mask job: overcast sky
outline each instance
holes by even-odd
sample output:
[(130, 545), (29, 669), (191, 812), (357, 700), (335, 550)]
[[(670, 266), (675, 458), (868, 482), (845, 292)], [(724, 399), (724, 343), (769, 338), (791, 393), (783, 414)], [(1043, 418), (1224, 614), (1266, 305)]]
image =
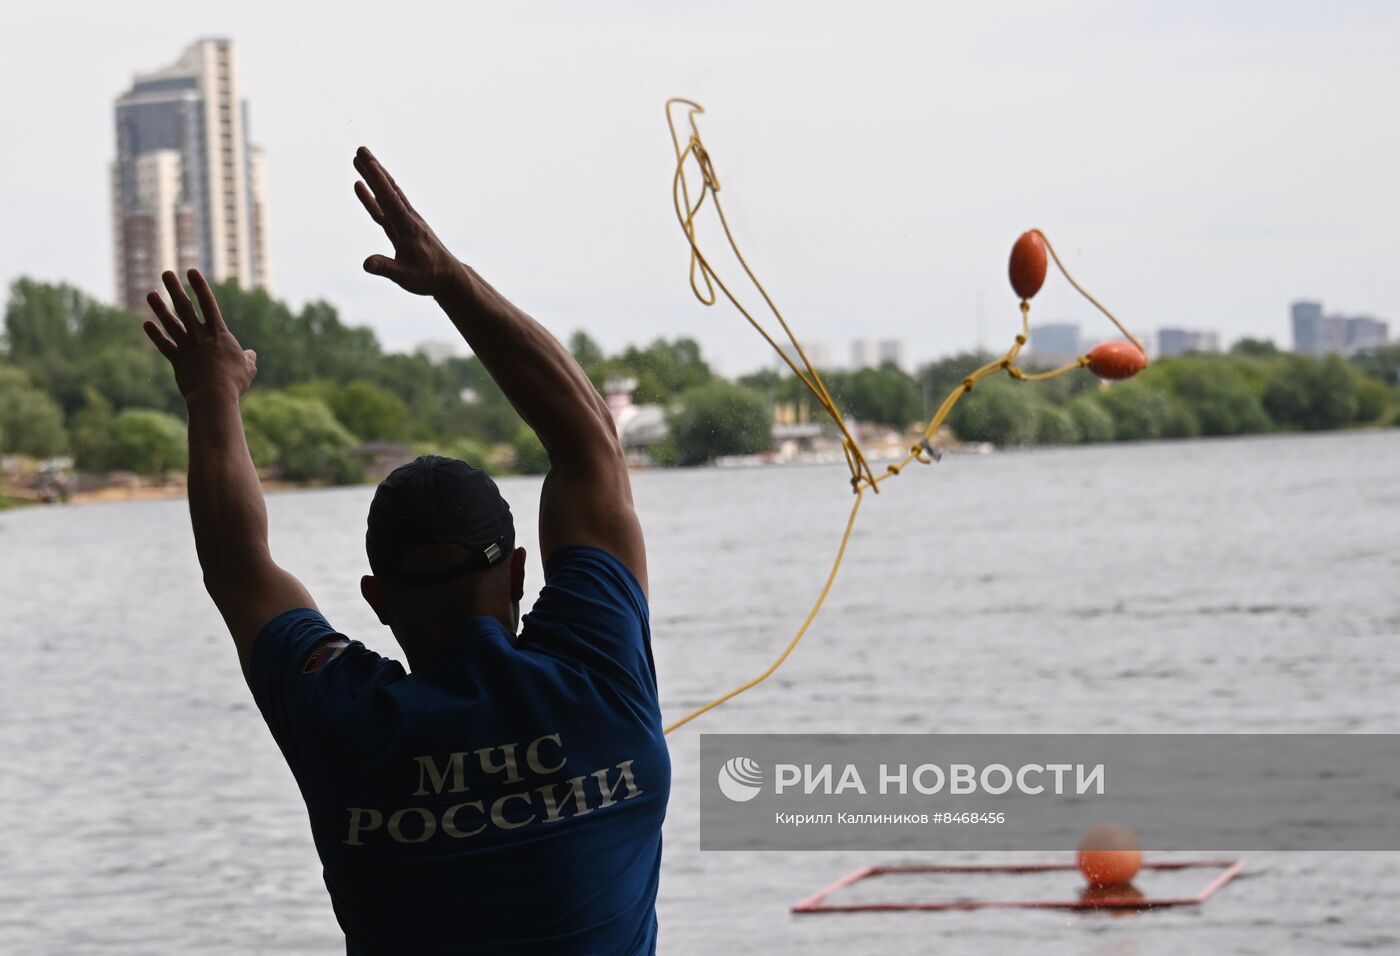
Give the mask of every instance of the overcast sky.
[[(686, 249), (669, 204), (672, 160), (661, 107), (666, 96), (687, 95), (708, 107), (702, 126), (740, 242), (801, 335), (844, 354), (852, 336), (902, 337), (919, 360), (974, 346), (1006, 347), (1018, 319), (1004, 271), (1011, 242), (1028, 226), (1045, 228), (1078, 277), (1137, 331), (1175, 324), (1289, 341), (1287, 306), (1295, 297), (1319, 297), (1331, 311), (1375, 314), (1400, 327), (1400, 4), (1302, 2), (779, 4), (738, 3), (432, 4), (114, 2), (23, 4), (7, 0), (0, 44), (0, 282), (22, 275), (72, 282), (106, 300), (114, 297), (107, 166), (114, 153), (112, 103), (137, 72), (167, 65), (196, 37), (221, 34), (235, 39), (253, 139), (268, 151), (273, 293), (297, 303), (323, 297), (397, 349), (452, 332), (430, 305), (360, 271), (363, 256), (388, 249), (353, 198), (351, 156), (361, 142), (374, 148), (454, 251), (557, 332), (586, 328), (611, 349), (660, 336), (694, 335), (727, 374), (770, 363), (765, 344), (729, 309), (700, 307), (688, 293)], [(1110, 330), (1053, 278), (1032, 319), (1081, 321), (1089, 331)]]

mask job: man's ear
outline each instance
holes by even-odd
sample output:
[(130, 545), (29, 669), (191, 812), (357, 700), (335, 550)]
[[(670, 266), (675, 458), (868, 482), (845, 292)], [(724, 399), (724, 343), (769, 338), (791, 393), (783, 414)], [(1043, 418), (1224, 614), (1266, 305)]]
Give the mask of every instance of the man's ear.
[(386, 626), (390, 625), (387, 613), (382, 587), (375, 577), (371, 575), (364, 575), (361, 579), (360, 586), (362, 595), (375, 613), (380, 622)]
[(517, 547), (511, 556), (511, 578), (512, 600), (518, 602), (523, 599), (526, 562), (526, 551), (524, 547)]

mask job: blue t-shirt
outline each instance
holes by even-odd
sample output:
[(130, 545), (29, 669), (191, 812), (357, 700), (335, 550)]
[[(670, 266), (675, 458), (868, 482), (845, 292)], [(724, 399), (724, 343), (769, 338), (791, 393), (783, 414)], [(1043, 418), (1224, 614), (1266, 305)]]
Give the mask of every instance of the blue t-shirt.
[(351, 953), (653, 954), (662, 831), (670, 784), (670, 761), (662, 732), (645, 597), (631, 573), (614, 557), (594, 547), (569, 547), (556, 552), (546, 565), (544, 586), (517, 639), (491, 617), (472, 618), (414, 673), (335, 632), (322, 615), (307, 608), (285, 612), (264, 626), (253, 647), (251, 682), (255, 698), (302, 791), (331, 899)]

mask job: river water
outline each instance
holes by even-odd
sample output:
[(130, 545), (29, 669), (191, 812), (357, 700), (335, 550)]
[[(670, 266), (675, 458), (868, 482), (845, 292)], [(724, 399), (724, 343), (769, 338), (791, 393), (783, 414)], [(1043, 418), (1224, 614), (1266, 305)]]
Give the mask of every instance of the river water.
[[(790, 905), (846, 873), (889, 853), (702, 853), (698, 847), (698, 732), (1253, 732), (1400, 733), (1400, 431), (1074, 448), (956, 458), (906, 472), (865, 503), (844, 569), (825, 609), (792, 659), (771, 681), (671, 736), (674, 779), (660, 905), (663, 953), (1293, 953), (1400, 950), (1400, 853), (1262, 853), (1206, 906), (1123, 916), (1036, 911), (791, 916)], [(203, 594), (183, 500), (12, 511), (0, 515), (0, 644), (6, 656), (0, 705), (0, 952), (343, 952), (295, 784), (248, 696), (221, 621)], [(655, 651), (668, 719), (762, 670), (786, 641), (820, 588), (851, 501), (842, 467), (638, 473), (633, 486), (649, 542)], [(368, 487), (270, 495), (274, 553), (306, 582), (336, 627), (389, 654), (398, 649), (357, 595)], [(537, 479), (506, 479), (523, 544), (533, 543)], [(1067, 873), (1051, 895), (1074, 896), (1078, 877)], [(526, 593), (540, 586), (534, 560)], [(967, 859), (1031, 859), (987, 853)]]

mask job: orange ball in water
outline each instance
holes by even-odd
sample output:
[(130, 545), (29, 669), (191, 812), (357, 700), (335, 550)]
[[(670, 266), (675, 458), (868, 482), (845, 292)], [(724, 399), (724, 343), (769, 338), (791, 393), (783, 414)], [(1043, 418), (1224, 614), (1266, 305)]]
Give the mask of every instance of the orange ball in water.
[(1045, 245), (1039, 234), (1034, 231), (1029, 231), (1022, 234), (1013, 246), (1009, 264), (1009, 278), (1014, 291), (1023, 300), (1028, 300), (1040, 290), (1046, 278), (1048, 263)]
[(1090, 885), (1096, 887), (1119, 886), (1128, 884), (1141, 868), (1142, 853), (1136, 836), (1128, 828), (1115, 824), (1104, 824), (1091, 829), (1082, 840), (1078, 851), (1077, 866)]
[(1130, 378), (1144, 369), (1147, 364), (1146, 356), (1134, 344), (1124, 341), (1113, 341), (1098, 344), (1087, 354), (1089, 370), (1101, 379), (1118, 380)]

